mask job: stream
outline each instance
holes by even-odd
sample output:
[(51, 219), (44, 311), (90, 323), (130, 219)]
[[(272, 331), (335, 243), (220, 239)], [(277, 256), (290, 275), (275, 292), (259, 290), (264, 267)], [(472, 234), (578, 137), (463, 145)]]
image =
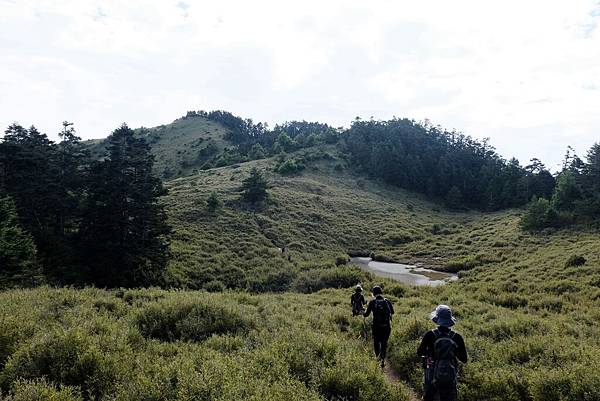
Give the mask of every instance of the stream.
[(416, 285), (437, 286), (459, 279), (456, 274), (441, 272), (419, 266), (396, 263), (391, 263), (374, 261), (368, 257), (353, 257), (350, 263), (357, 265), (377, 276), (393, 279), (400, 282), (411, 285)]

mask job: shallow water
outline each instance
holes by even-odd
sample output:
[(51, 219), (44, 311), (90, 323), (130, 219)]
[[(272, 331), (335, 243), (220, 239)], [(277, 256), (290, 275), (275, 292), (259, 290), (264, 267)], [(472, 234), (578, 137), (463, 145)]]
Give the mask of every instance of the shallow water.
[(393, 279), (409, 285), (420, 285), (435, 286), (459, 279), (456, 274), (441, 272), (417, 266), (395, 263), (380, 262), (374, 261), (368, 257), (355, 257), (351, 259), (351, 263), (359, 266), (377, 276)]

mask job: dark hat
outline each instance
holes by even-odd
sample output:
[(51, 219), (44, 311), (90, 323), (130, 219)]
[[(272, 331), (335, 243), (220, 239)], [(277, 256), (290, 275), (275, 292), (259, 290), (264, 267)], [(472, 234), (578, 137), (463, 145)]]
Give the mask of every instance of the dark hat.
[(379, 295), (383, 293), (382, 288), (379, 286), (374, 286), (372, 289), (372, 294), (375, 295)]
[(363, 290), (362, 286), (359, 283), (355, 288), (355, 292), (362, 292)]
[(450, 307), (446, 305), (438, 305), (435, 310), (431, 312), (431, 320), (440, 326), (446, 327), (450, 327), (454, 325), (457, 320), (452, 316), (452, 312)]

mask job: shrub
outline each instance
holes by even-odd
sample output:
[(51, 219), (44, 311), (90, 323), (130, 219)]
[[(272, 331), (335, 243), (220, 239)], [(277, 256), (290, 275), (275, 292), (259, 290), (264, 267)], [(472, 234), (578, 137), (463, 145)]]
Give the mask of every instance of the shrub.
[(222, 202), (215, 191), (212, 191), (207, 199), (206, 203), (208, 211), (213, 212), (214, 212), (222, 207)]
[(302, 161), (294, 159), (288, 159), (275, 167), (275, 171), (283, 175), (287, 175), (297, 173), (305, 169), (305, 165)]
[(221, 292), (225, 290), (226, 288), (224, 284), (221, 281), (217, 280), (212, 280), (208, 282), (202, 285), (202, 286), (206, 291), (211, 292)]
[(2, 399), (5, 401), (82, 401), (83, 399), (77, 390), (71, 387), (65, 386), (57, 387), (49, 383), (44, 378), (36, 380), (20, 380), (15, 383), (13, 388), (8, 396)]
[(326, 269), (314, 269), (301, 273), (294, 281), (292, 285), (293, 289), (300, 292), (307, 293), (315, 292), (325, 288), (347, 288), (368, 280), (371, 275), (356, 266), (342, 266), (334, 268)]
[(239, 308), (234, 308), (230, 305), (219, 303), (213, 299), (200, 300), (188, 299), (170, 299), (156, 302), (145, 307), (136, 317), (136, 325), (144, 337), (168, 341), (184, 340), (191, 341), (201, 341), (215, 334), (234, 334), (246, 332), (255, 326), (251, 318), (242, 314)]
[(567, 260), (565, 264), (565, 267), (569, 267), (580, 266), (584, 265), (586, 263), (586, 259), (583, 256), (579, 255), (571, 255)]
[(340, 255), (336, 257), (335, 264), (337, 266), (345, 265), (348, 264), (349, 260), (348, 256), (346, 255)]
[(401, 298), (406, 294), (406, 287), (399, 285), (393, 285), (386, 287), (386, 289), (385, 289), (387, 293), (396, 297)]
[(556, 211), (552, 206), (551, 202), (542, 198), (534, 199), (529, 205), (526, 212), (522, 217), (519, 224), (523, 230), (530, 230), (530, 231), (543, 229), (543, 228), (556, 226), (558, 223), (558, 215)]
[[(99, 348), (87, 334), (77, 329), (72, 329), (67, 331), (57, 331), (49, 333), (44, 333), (35, 338), (32, 342), (17, 350), (7, 362), (0, 378), (1, 387), (6, 390), (19, 379), (27, 380), (41, 378), (46, 378), (56, 383), (69, 386), (77, 386), (87, 398), (99, 399), (112, 388), (116, 379), (117, 366), (110, 357)], [(37, 385), (32, 385), (34, 389)], [(26, 391), (35, 391), (30, 389)]]
[(384, 241), (392, 245), (397, 245), (406, 244), (411, 242), (415, 240), (415, 238), (410, 234), (405, 232), (399, 231), (398, 232), (394, 232), (389, 234), (384, 237)]
[(455, 273), (472, 269), (476, 267), (491, 263), (499, 262), (501, 260), (499, 258), (492, 255), (485, 255), (480, 253), (476, 255), (470, 255), (453, 259), (447, 262), (444, 267), (444, 271)]
[(348, 254), (351, 258), (356, 257), (371, 257), (371, 251), (367, 250), (351, 250), (347, 252)]
[(248, 290), (255, 293), (270, 292), (281, 292), (288, 291), (293, 281), (297, 277), (297, 272), (286, 270), (271, 272), (267, 274), (253, 277), (249, 280), (248, 286)]
[(397, 263), (395, 259), (393, 257), (382, 254), (372, 254), (371, 256), (374, 261), (389, 263)]

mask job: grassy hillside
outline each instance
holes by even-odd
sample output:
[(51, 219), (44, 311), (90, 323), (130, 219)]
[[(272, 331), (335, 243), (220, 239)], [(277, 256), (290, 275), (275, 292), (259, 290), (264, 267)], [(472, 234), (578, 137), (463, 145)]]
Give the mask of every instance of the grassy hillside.
[[(276, 160), (268, 159), (199, 172), (195, 175), (168, 182), (169, 194), (165, 200), (171, 224), (175, 231), (173, 245), (174, 257), (170, 267), (179, 284), (186, 284), (186, 277), (208, 277), (194, 272), (225, 271), (240, 275), (245, 272), (246, 279), (261, 270), (282, 271), (301, 270), (322, 265), (331, 265), (337, 256), (345, 255), (350, 251), (377, 251), (396, 241), (393, 236), (403, 232), (414, 237), (425, 237), (433, 224), (446, 224), (451, 217), (434, 210), (435, 206), (407, 192), (388, 189), (338, 167), (345, 161), (333, 148), (323, 150), (308, 150), (316, 160), (300, 175), (284, 176), (273, 172)], [(271, 186), (269, 200), (263, 207), (254, 207), (239, 201), (239, 187), (253, 166), (265, 171)], [(224, 206), (216, 212), (210, 212), (206, 206), (206, 201), (211, 191), (216, 191)], [(288, 248), (292, 261), (287, 260), (288, 253), (282, 255), (281, 248)], [(238, 278), (229, 281), (241, 284)]]
[[(294, 272), (312, 267), (329, 266), (339, 257), (356, 252), (373, 253), (379, 258), (414, 263), (421, 263), (438, 268), (456, 271), (520, 258), (518, 250), (537, 243), (537, 238), (523, 233), (516, 227), (521, 210), (492, 213), (469, 212), (457, 213), (448, 211), (420, 196), (367, 179), (349, 169), (343, 156), (333, 148), (309, 149), (287, 157), (300, 158), (309, 155), (314, 159), (302, 173), (285, 177), (273, 171), (278, 162), (273, 158), (199, 172), (192, 176), (167, 182), (170, 192), (165, 201), (171, 224), (175, 230), (170, 280), (174, 284), (202, 288), (198, 281), (224, 281), (227, 287), (246, 287), (245, 282), (253, 277), (266, 280), (265, 272), (281, 271), (292, 272), (285, 279), (293, 281)], [(253, 166), (265, 171), (270, 184), (270, 198), (266, 205), (256, 208), (239, 201), (239, 187)], [(211, 191), (216, 191), (224, 207), (211, 213), (205, 204)], [(281, 248), (288, 249), (293, 261), (288, 261)]]
[[(163, 179), (170, 179), (176, 177), (188, 175), (194, 171), (200, 169), (210, 159), (223, 152), (225, 148), (232, 145), (224, 137), (228, 131), (225, 127), (218, 123), (202, 117), (178, 119), (169, 124), (151, 128), (142, 128), (135, 130), (138, 134), (144, 137), (150, 145), (155, 159), (155, 173)], [(105, 149), (105, 142), (101, 140), (86, 141), (94, 157), (101, 157)]]

